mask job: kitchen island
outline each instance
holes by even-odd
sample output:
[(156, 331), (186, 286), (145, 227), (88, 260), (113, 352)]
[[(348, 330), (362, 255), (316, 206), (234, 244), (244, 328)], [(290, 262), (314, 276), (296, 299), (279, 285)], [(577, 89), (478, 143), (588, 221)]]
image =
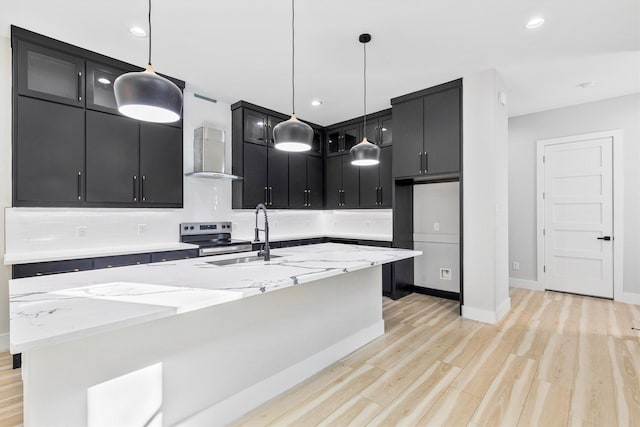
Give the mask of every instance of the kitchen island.
[(385, 333), (381, 307), (381, 264), (417, 256), (419, 251), (327, 243), (274, 250), (272, 261), (217, 265), (226, 259), (239, 258), (237, 254), (14, 280), (10, 281), (11, 352), (23, 352), (24, 425), (223, 425)]

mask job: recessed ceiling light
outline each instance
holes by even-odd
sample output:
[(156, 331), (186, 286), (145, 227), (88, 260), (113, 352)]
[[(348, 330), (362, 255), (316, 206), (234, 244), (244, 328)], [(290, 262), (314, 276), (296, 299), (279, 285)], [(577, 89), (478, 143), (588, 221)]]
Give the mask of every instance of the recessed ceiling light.
[(311, 103), (312, 106), (319, 106), (323, 104), (324, 103), (320, 100), (313, 100)]
[(595, 84), (595, 82), (593, 81), (588, 81), (581, 83), (577, 85), (579, 87), (583, 89), (589, 88), (594, 86)]
[(100, 77), (99, 79), (98, 77), (98, 82), (106, 85), (111, 84), (111, 81), (108, 79), (104, 77)]
[(147, 34), (146, 30), (140, 27), (136, 26), (130, 28), (130, 33), (135, 36), (138, 37), (142, 38), (147, 36)]
[(541, 26), (545, 23), (545, 18), (541, 16), (537, 16), (532, 18), (527, 22), (526, 27), (528, 29), (533, 29), (537, 28)]

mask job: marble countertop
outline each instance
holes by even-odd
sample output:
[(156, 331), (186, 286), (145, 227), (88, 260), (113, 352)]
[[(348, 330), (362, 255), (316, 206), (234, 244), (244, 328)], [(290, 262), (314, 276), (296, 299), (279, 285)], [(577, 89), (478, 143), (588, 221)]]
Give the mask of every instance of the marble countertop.
[(421, 255), (421, 251), (368, 246), (325, 243), (272, 250), (274, 257), (269, 263), (261, 260), (246, 263), (218, 266), (210, 262), (241, 257), (255, 256), (256, 252), (215, 256), (123, 267), (9, 280), (10, 304), (10, 349), (13, 354), (50, 344), (63, 342), (224, 303), (379, 265)]
[(13, 253), (5, 254), (3, 261), (5, 265), (9, 265), (27, 263), (43, 262), (63, 260), (89, 258), (107, 256), (124, 255), (142, 253), (159, 252), (179, 250), (194, 249), (198, 248), (197, 244), (177, 243), (171, 243), (147, 245), (134, 245), (107, 247), (96, 249), (75, 249), (55, 251), (51, 251), (44, 253), (39, 252), (21, 253)]

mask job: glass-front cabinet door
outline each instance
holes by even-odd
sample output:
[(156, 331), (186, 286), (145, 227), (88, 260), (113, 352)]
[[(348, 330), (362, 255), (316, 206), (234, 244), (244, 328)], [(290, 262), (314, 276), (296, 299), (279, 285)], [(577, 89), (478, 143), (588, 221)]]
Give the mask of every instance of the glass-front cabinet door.
[(17, 85), (19, 94), (41, 99), (77, 106), (84, 106), (84, 60), (60, 52), (21, 41), (17, 42)]
[(354, 146), (360, 142), (360, 134), (358, 125), (354, 125), (353, 127), (349, 127), (343, 128), (344, 148), (345, 151), (348, 151)]
[(366, 126), (364, 131), (366, 137), (369, 142), (380, 145), (379, 136), (378, 119), (373, 119), (371, 120), (367, 120)]
[(267, 115), (262, 114), (245, 109), (244, 116), (244, 141), (253, 143), (266, 145), (268, 136), (267, 133), (268, 119)]
[(314, 136), (312, 142), (312, 147), (310, 151), (310, 153), (315, 154), (321, 154), (322, 152), (322, 133), (319, 129), (314, 129)]
[(120, 75), (125, 73), (126, 71), (97, 63), (87, 62), (86, 67), (87, 74), (86, 85), (87, 107), (93, 109), (101, 111), (118, 113), (113, 86), (115, 81)]
[(381, 139), (380, 144), (383, 145), (388, 145), (392, 143), (392, 129), (393, 125), (391, 116), (386, 116), (388, 117), (383, 117), (379, 119), (379, 134)]
[(341, 137), (339, 129), (335, 129), (337, 130), (332, 130), (327, 133), (327, 154), (335, 154), (341, 151), (340, 145)]

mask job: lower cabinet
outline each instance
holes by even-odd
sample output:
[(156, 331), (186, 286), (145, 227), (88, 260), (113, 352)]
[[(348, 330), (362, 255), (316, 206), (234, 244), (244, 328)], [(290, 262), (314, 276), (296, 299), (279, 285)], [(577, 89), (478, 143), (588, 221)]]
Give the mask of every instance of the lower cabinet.
[(96, 269), (108, 268), (151, 263), (151, 255), (147, 253), (148, 254), (140, 254), (124, 255), (114, 256), (95, 258), (93, 260), (93, 268)]
[(14, 265), (12, 277), (16, 279), (28, 277), (40, 276), (53, 274), (92, 270), (93, 268), (93, 259), (78, 259), (76, 260), (70, 260), (47, 262)]
[(190, 250), (186, 250), (172, 251), (153, 253), (151, 255), (151, 262), (153, 263), (158, 262), (173, 261), (177, 260), (195, 258), (199, 256), (199, 249), (192, 249)]

